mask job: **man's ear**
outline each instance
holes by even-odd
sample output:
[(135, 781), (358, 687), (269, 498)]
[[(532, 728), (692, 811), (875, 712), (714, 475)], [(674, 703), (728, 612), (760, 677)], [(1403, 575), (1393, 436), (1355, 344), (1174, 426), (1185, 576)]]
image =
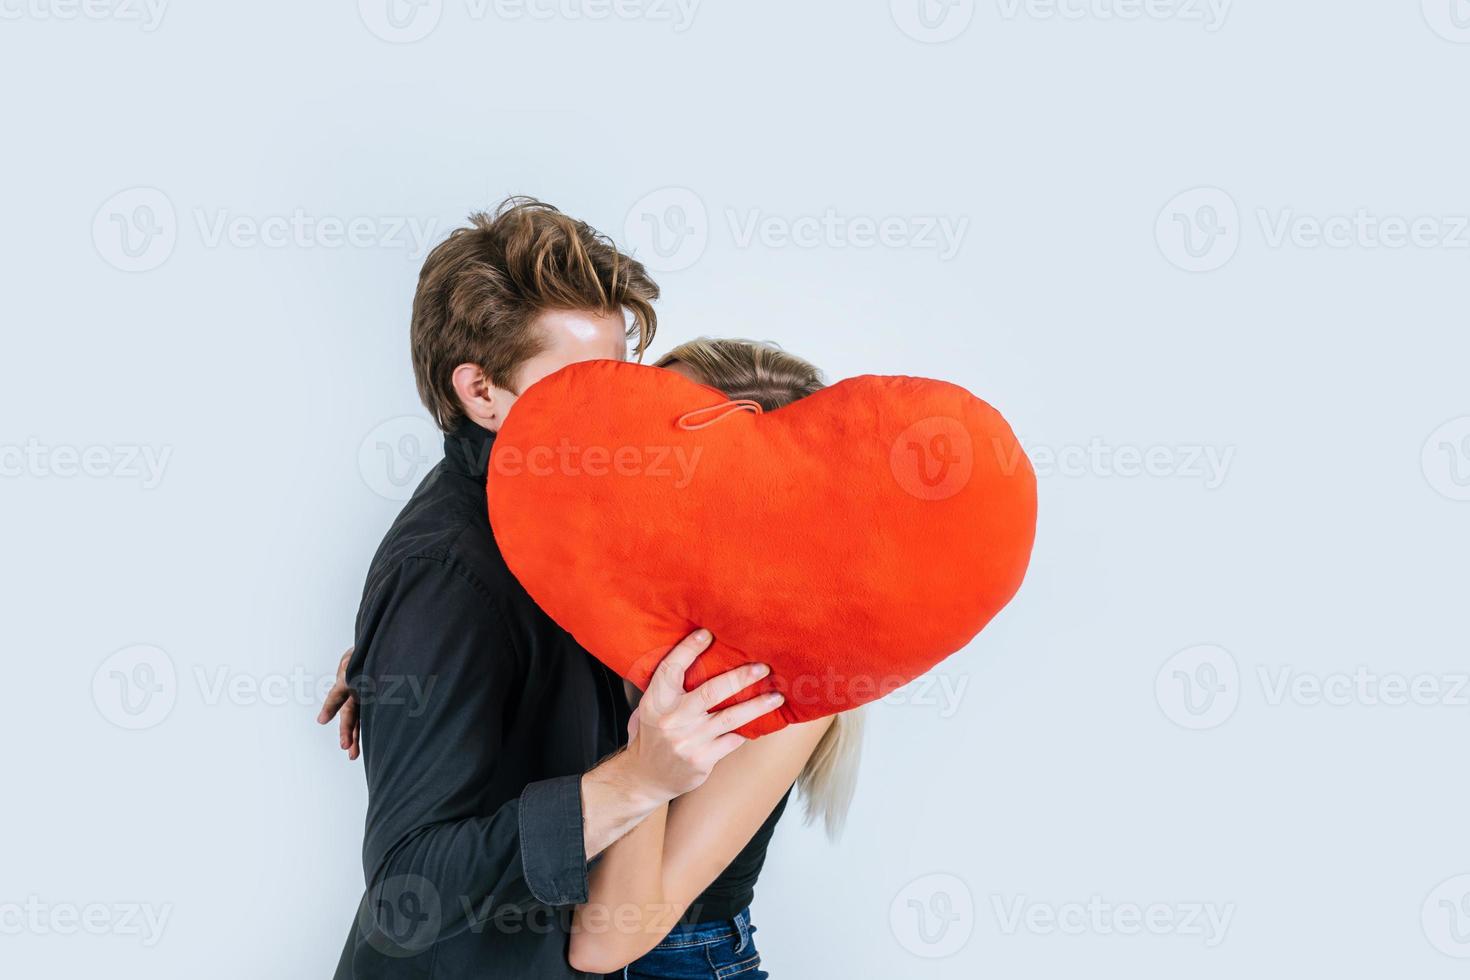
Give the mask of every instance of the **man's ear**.
[(455, 368), (452, 374), (452, 384), (462, 408), (469, 419), (489, 431), (498, 431), (511, 400), (510, 394), (494, 386), (481, 367), (472, 363), (462, 363)]

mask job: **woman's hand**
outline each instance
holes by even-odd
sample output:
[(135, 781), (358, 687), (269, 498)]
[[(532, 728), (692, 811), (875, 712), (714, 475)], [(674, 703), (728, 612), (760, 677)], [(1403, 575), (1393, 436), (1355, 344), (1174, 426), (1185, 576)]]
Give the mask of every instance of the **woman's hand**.
[(346, 683), (346, 670), (356, 647), (349, 647), (340, 660), (334, 685), (328, 693), (316, 721), (324, 725), (340, 712), (339, 727), (339, 741), (341, 748), (347, 751), (349, 760), (356, 760), (360, 753), (360, 726), (359, 705), (355, 694)]
[(693, 790), (703, 783), (718, 762), (747, 741), (735, 730), (782, 705), (784, 697), (770, 692), (716, 712), (713, 708), (766, 677), (770, 671), (765, 664), (747, 664), (713, 678), (691, 692), (684, 689), (686, 671), (713, 640), (708, 630), (698, 630), (675, 646), (661, 662), (629, 723), (629, 742), (625, 754), (636, 780), (663, 802)]

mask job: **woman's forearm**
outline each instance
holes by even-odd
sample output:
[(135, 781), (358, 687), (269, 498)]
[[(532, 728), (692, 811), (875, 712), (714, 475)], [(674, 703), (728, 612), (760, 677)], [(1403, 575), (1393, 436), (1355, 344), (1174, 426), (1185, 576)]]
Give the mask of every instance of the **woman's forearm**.
[(607, 850), (591, 872), (588, 903), (577, 909), (570, 956), (572, 966), (591, 972), (614, 972), (649, 951), (673, 928), (686, 910), (746, 845), (790, 787), (832, 721), (826, 718), (795, 725), (742, 746), (719, 764), (704, 785), (661, 808)]
[(594, 973), (610, 973), (623, 967), (656, 946), (683, 914), (683, 907), (671, 907), (666, 898), (664, 884), (664, 847), (669, 807), (665, 804), (607, 849), (590, 871), (588, 902), (576, 908), (568, 958), (573, 968)]

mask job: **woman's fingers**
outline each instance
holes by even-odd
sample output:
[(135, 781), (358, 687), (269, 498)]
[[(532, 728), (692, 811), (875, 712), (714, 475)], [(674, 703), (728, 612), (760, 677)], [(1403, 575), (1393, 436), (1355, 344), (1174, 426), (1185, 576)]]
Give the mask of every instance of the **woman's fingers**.
[(750, 722), (779, 708), (784, 702), (784, 697), (778, 693), (768, 693), (739, 703), (712, 715), (713, 730), (725, 733), (730, 733)]
[(332, 719), (350, 696), (350, 691), (344, 684), (331, 688), (317, 717), (317, 722), (324, 725)]
[(707, 713), (736, 694), (763, 679), (770, 673), (770, 668), (763, 664), (746, 664), (714, 677), (686, 695), (684, 709), (690, 716)]
[(672, 648), (656, 669), (644, 695), (643, 702), (647, 703), (647, 711), (654, 715), (665, 715), (674, 711), (685, 696), (684, 686), (685, 674), (696, 658), (707, 649), (712, 641), (710, 632), (701, 628), (687, 636)]
[(358, 705), (356, 699), (351, 699), (346, 703), (341, 712), (339, 725), (340, 741), (341, 747), (349, 752), (349, 760), (355, 760), (358, 756), (360, 750), (359, 746), (360, 724), (358, 717)]
[(317, 718), (318, 723), (323, 725), (329, 722), (352, 697), (352, 692), (346, 681), (346, 670), (356, 647), (349, 647), (340, 659), (335, 683), (327, 695)]

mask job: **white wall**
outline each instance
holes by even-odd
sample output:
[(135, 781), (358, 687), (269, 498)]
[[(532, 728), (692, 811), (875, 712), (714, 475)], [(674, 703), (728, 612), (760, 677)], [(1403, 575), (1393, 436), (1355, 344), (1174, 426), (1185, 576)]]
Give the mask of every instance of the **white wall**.
[[(347, 644), (366, 562), (398, 506), (374, 443), (423, 431), (407, 357), (406, 319), (422, 249), (397, 222), (427, 223), (433, 239), (509, 191), (544, 196), (654, 258), (643, 215), (693, 222), (684, 250), (663, 256), (660, 350), (699, 333), (776, 338), (841, 375), (908, 372), (957, 380), (1004, 409), (1043, 466), (1041, 531), (1030, 578), (1012, 607), (938, 675), (961, 696), (879, 706), (849, 835), (836, 847), (791, 820), (779, 832), (755, 910), (768, 966), (777, 977), (1457, 976), (1470, 949), (1470, 889), (1464, 763), (1470, 406), (1464, 110), (1470, 48), (1447, 0), (1375, 5), (1099, 0), (932, 4), (928, 30), (913, 3), (640, 3), (598, 20), (591, 0), (538, 20), (521, 3), (429, 0), (396, 41), (379, 2), (211, 4), (3, 0), (0, 71), (6, 87), (0, 424), (5, 807), (0, 808), (0, 966), (5, 976), (324, 977), (332, 967), (358, 891), (363, 775), (312, 722), (316, 683)], [(829, 210), (841, 222), (897, 217), (898, 245), (857, 247), (842, 233), (813, 248), (742, 236), (752, 215), (786, 229)], [(365, 218), (368, 242), (344, 246), (319, 226), (269, 248), (248, 235), (296, 212), (314, 221)], [(112, 673), (144, 665), (162, 688), (142, 716), (124, 714)], [(1311, 224), (1362, 211), (1380, 224), (1341, 225), (1341, 246), (1313, 244)], [(1161, 934), (1129, 934), (1126, 904), (1157, 905)], [(1151, 475), (1119, 476), (1114, 453), (1156, 448)], [(1095, 898), (1110, 908), (1048, 931), (1045, 918)], [(114, 215), (161, 231), (127, 255)], [(948, 255), (917, 233), (933, 217), (960, 231)], [(95, 934), (64, 935), (66, 912), (97, 903)], [(134, 927), (127, 905), (168, 913), (160, 935)], [(1418, 704), (1393, 704), (1394, 684), (1424, 675)], [(1395, 682), (1337, 689), (1359, 667)], [(1191, 903), (1229, 918), (1222, 931), (1191, 918)], [(1312, 703), (1311, 683), (1325, 681), (1346, 704)], [(1423, 218), (1414, 244), (1393, 223)]]

